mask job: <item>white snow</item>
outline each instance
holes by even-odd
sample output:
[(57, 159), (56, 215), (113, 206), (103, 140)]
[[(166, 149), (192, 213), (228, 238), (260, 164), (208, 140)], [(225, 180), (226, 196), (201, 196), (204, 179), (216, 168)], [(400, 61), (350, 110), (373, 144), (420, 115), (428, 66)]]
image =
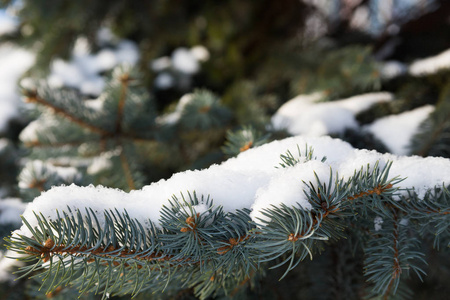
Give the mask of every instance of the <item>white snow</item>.
[(1, 251), (0, 254), (0, 282), (7, 282), (7, 281), (11, 284), (15, 283), (14, 282), (15, 276), (11, 274), (15, 267), (16, 268), (24, 265), (24, 263), (14, 258), (18, 257), (17, 253), (10, 250), (8, 250), (4, 255)]
[(381, 230), (382, 229), (382, 225), (384, 221), (380, 216), (376, 216), (378, 217), (375, 217), (374, 222), (374, 230), (377, 231)]
[(112, 43), (117, 40), (117, 36), (115, 36), (109, 27), (103, 27), (98, 30), (96, 37), (97, 42), (101, 45)]
[(281, 106), (272, 118), (272, 123), (275, 129), (286, 129), (291, 135), (304, 135), (319, 136), (329, 134), (339, 134), (350, 128), (357, 129), (359, 126), (355, 118), (356, 114), (369, 108), (375, 103), (391, 101), (393, 97), (391, 93), (384, 92), (359, 95), (340, 100), (327, 102), (317, 102), (325, 96), (321, 93), (316, 93), (308, 95), (300, 95), (292, 99)]
[(83, 94), (98, 95), (103, 91), (105, 84), (105, 80), (99, 73), (110, 70), (119, 64), (135, 65), (139, 58), (139, 53), (136, 44), (130, 41), (123, 40), (118, 43), (115, 49), (105, 48), (95, 54), (91, 54), (90, 48), (85, 38), (79, 38), (76, 42), (72, 53), (72, 57), (70, 61), (65, 61), (61, 59), (55, 59), (51, 65), (51, 72), (47, 79), (50, 86), (54, 88), (58, 88), (66, 86), (80, 89)]
[(151, 67), (153, 71), (158, 72), (162, 71), (165, 69), (169, 68), (172, 64), (172, 63), (171, 59), (167, 56), (163, 56), (152, 61), (151, 63)]
[(10, 148), (11, 143), (8, 139), (4, 138), (0, 138), (0, 153), (1, 153), (7, 149), (9, 146)]
[(0, 225), (12, 224), (16, 225), (20, 225), (22, 221), (20, 217), (24, 210), (25, 210), (26, 204), (19, 199), (13, 198), (7, 198), (5, 199), (0, 199)]
[(85, 101), (84, 104), (88, 107), (96, 111), (100, 111), (99, 112), (103, 109), (104, 103), (104, 97), (100, 96), (98, 98), (94, 99), (90, 99)]
[(192, 47), (190, 50), (191, 53), (198, 61), (203, 62), (208, 61), (210, 57), (210, 54), (206, 47), (205, 47), (201, 45), (199, 45)]
[(174, 85), (175, 81), (173, 77), (170, 73), (166, 72), (161, 72), (163, 73), (158, 74), (154, 81), (155, 86), (160, 89), (166, 89), (170, 88)]
[(55, 166), (50, 163), (44, 162), (40, 160), (34, 160), (26, 163), (26, 164), (19, 176), (19, 181), (18, 186), (23, 189), (27, 189), (34, 184), (34, 180), (47, 179), (53, 175), (57, 175), (61, 178), (69, 182), (72, 182), (80, 178), (81, 175), (75, 167), (65, 167)]
[(198, 60), (196, 58), (190, 50), (186, 48), (180, 47), (182, 48), (177, 48), (172, 54), (172, 63), (174, 68), (183, 73), (188, 74), (194, 74), (198, 72), (200, 67)]
[(398, 61), (387, 61), (383, 63), (382, 62), (380, 73), (381, 71), (381, 77), (385, 79), (391, 79), (404, 74), (408, 72), (408, 66)]
[(435, 73), (441, 70), (450, 69), (450, 49), (449, 49), (435, 56), (430, 57), (414, 61), (409, 67), (409, 73), (416, 76), (426, 75)]
[(19, 22), (18, 18), (11, 15), (6, 12), (0, 12), (0, 36), (12, 33), (16, 31), (19, 24)]
[[(39, 140), (38, 135), (39, 132), (42, 132), (43, 129), (49, 127), (56, 126), (59, 124), (55, 118), (45, 117), (47, 118), (40, 118), (35, 120), (31, 122), (23, 129), (19, 135), (19, 138), (24, 144), (37, 142)], [(50, 130), (46, 134), (46, 138), (55, 143), (59, 140)]]
[[(244, 208), (252, 208), (251, 216), (255, 221), (262, 217), (261, 210), (283, 203), (288, 206), (300, 206), (306, 209), (310, 207), (303, 192), (305, 185), (302, 181), (315, 183), (314, 171), (322, 182), (328, 183), (331, 167), (335, 176), (337, 171), (340, 177), (347, 178), (362, 168), (367, 168), (368, 162), (373, 166), (377, 160), (382, 168), (388, 160), (393, 161), (390, 177), (399, 176), (406, 179), (397, 185), (400, 189), (413, 188), (421, 198), (428, 189), (437, 185), (450, 184), (450, 160), (442, 158), (400, 157), (390, 154), (381, 154), (374, 151), (353, 149), (348, 143), (328, 137), (306, 137), (299, 136), (276, 141), (246, 151), (220, 165), (213, 165), (207, 169), (177, 173), (167, 180), (162, 180), (129, 193), (114, 189), (90, 186), (86, 187), (71, 186), (55, 187), (42, 194), (27, 206), (24, 216), (32, 225), (36, 223), (32, 211), (40, 212), (49, 219), (57, 218), (56, 212), (67, 211), (68, 206), (73, 210), (79, 209), (83, 213), (85, 207), (90, 207), (96, 212), (99, 220), (103, 220), (103, 210), (116, 208), (120, 211), (126, 210), (129, 214), (147, 226), (149, 219), (158, 226), (162, 206), (168, 204), (173, 195), (180, 197), (180, 193), (186, 194), (194, 191), (199, 195), (210, 195), (216, 205), (222, 205), (226, 212)], [(316, 160), (305, 162), (287, 169), (276, 168), (281, 161), (279, 156), (288, 150), (292, 153), (297, 153), (297, 146), (304, 150), (306, 145), (314, 147), (314, 156), (321, 158), (326, 155), (327, 159), (324, 163)], [(30, 235), (26, 227), (22, 226), (19, 232)]]
[(200, 68), (200, 63), (203, 62), (208, 61), (210, 57), (209, 51), (205, 47), (201, 45), (197, 45), (189, 49), (184, 47), (180, 47), (174, 50), (171, 57), (165, 56), (160, 57), (153, 60), (150, 64), (151, 69), (156, 72), (166, 71), (167, 69), (172, 68), (177, 71), (185, 75), (189, 76), (194, 74), (198, 72)]
[(387, 146), (391, 153), (399, 155), (405, 155), (409, 154), (409, 149), (407, 148), (413, 135), (417, 132), (419, 126), (429, 115), (434, 110), (434, 106), (430, 105), (426, 105), (397, 115), (391, 115), (377, 120), (373, 123), (365, 127), (365, 129), (372, 133), (377, 138)]
[(167, 113), (161, 116), (158, 116), (156, 120), (157, 124), (162, 125), (169, 125), (177, 123), (180, 118), (184, 108), (192, 99), (193, 95), (192, 93), (188, 93), (188, 94), (183, 95), (178, 102), (173, 112)]
[(87, 169), (87, 173), (90, 174), (97, 174), (106, 170), (112, 169), (113, 165), (110, 159), (114, 156), (117, 155), (117, 151), (109, 151), (111, 152), (107, 152), (103, 153), (99, 156), (93, 158), (92, 162), (88, 168)]
[(11, 119), (19, 116), (19, 110), (21, 103), (19, 94), (17, 88), (17, 81), (22, 74), (31, 66), (34, 61), (34, 55), (28, 51), (9, 44), (4, 44), (0, 46), (0, 132), (5, 131), (8, 123)]

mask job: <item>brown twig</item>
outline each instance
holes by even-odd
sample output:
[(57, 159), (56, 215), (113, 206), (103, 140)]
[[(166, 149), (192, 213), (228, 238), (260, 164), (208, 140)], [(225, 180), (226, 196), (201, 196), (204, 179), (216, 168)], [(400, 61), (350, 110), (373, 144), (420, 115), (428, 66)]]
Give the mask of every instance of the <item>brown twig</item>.
[(120, 157), (121, 163), (127, 183), (130, 189), (130, 190), (134, 190), (136, 188), (135, 185), (134, 180), (132, 176), (129, 163), (127, 158), (125, 154), (124, 155), (124, 150), (122, 147), (122, 150), (120, 154)]
[[(344, 201), (348, 200), (353, 201), (359, 198), (373, 194), (379, 195), (383, 193), (394, 186), (390, 183), (384, 186), (379, 185), (373, 189), (350, 196), (343, 200)], [(322, 219), (328, 217), (328, 215), (341, 211), (341, 208), (333, 206), (328, 208), (326, 203), (324, 200), (321, 204), (322, 209), (324, 213), (321, 215)], [(296, 242), (303, 237), (309, 233), (307, 231), (303, 231), (296, 235), (293, 233), (288, 234), (288, 241)], [(313, 222), (311, 227), (317, 226), (318, 221), (313, 211)], [(320, 194), (319, 197), (320, 200)]]
[(115, 132), (119, 134), (122, 132), (121, 123), (122, 123), (124, 107), (128, 88), (128, 84), (130, 79), (129, 74), (125, 74), (121, 76), (120, 81), (122, 85), (121, 86), (120, 96), (118, 106), (116, 124), (116, 130)]
[(217, 253), (220, 255), (222, 255), (233, 249), (233, 247), (237, 246), (240, 243), (250, 238), (250, 233), (246, 235), (239, 238), (240, 239), (231, 238), (227, 241), (229, 245), (224, 246), (217, 249)]
[(138, 254), (134, 255), (136, 251), (124, 248), (116, 249), (114, 246), (102, 247), (92, 250), (86, 246), (74, 246), (68, 247), (64, 244), (56, 245), (54, 241), (50, 238), (48, 238), (42, 247), (38, 249), (34, 247), (29, 246), (25, 248), (26, 253), (42, 258), (45, 263), (55, 254), (64, 254), (84, 256), (90, 256), (90, 255), (107, 258), (126, 258), (132, 256), (133, 259), (144, 261), (167, 261), (174, 257), (160, 253), (155, 253), (142, 255)]
[(242, 152), (243, 152), (251, 148), (252, 148), (253, 144), (252, 140), (251, 142), (250, 140), (249, 142), (245, 144), (245, 145), (241, 147), (239, 151)]
[(389, 283), (388, 287), (383, 297), (383, 299), (387, 300), (391, 291), (393, 285), (396, 279), (401, 275), (402, 271), (402, 269), (400, 265), (399, 256), (399, 252), (398, 245), (399, 241), (398, 222), (398, 214), (396, 209), (394, 209), (393, 212), (393, 227), (394, 225), (393, 232), (393, 241), (394, 259), (392, 276)]
[(90, 124), (83, 120), (72, 115), (63, 109), (54, 105), (51, 103), (40, 97), (35, 93), (29, 93), (27, 96), (27, 100), (28, 102), (37, 103), (49, 108), (53, 110), (56, 114), (60, 114), (61, 115), (82, 127), (87, 129), (91, 131), (92, 132), (105, 136), (111, 135), (111, 133), (103, 129)]

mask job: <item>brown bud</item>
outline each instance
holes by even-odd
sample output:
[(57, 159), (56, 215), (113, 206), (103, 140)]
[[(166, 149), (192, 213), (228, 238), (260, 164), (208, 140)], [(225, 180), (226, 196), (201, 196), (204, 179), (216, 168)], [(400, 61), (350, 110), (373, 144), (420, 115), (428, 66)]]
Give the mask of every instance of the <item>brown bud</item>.
[(53, 240), (50, 238), (49, 238), (45, 241), (44, 246), (45, 248), (49, 249), (53, 248), (55, 244)]
[(240, 148), (240, 152), (243, 152), (249, 149), (253, 146), (253, 142), (251, 141), (247, 143), (244, 145), (244, 146)]
[(191, 226), (195, 223), (195, 218), (191, 216), (186, 219), (186, 223)]

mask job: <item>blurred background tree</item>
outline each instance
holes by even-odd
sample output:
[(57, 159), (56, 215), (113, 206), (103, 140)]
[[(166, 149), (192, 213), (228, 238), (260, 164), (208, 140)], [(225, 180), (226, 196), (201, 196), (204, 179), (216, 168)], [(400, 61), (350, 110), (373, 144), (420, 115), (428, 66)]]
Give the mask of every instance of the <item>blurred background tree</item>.
[[(268, 140), (298, 134), (293, 128), (278, 126), (272, 116), (294, 96), (320, 93), (319, 102), (330, 102), (362, 94), (382, 91), (390, 93), (394, 101), (380, 101), (354, 114), (358, 126), (323, 132), (347, 141), (355, 147), (402, 154), (432, 155), (450, 157), (450, 76), (450, 2), (445, 0), (373, 0), (187, 1), (168, 0), (124, 1), (2, 0), (1, 42), (0, 56), (1, 100), (0, 129), (1, 201), (20, 212), (21, 206), (10, 201), (13, 196), (28, 201), (52, 185), (66, 183), (88, 184), (94, 177), (86, 177), (88, 166), (84, 165), (84, 176), (61, 177), (55, 167), (74, 165), (51, 159), (57, 156), (81, 157), (92, 149), (80, 151), (81, 143), (63, 151), (43, 149), (40, 154), (37, 145), (27, 144), (26, 126), (33, 120), (42, 118), (42, 112), (21, 104), (15, 84), (18, 80), (24, 92), (46, 85), (50, 96), (57, 91), (87, 105), (102, 94), (115, 66), (124, 63), (134, 65), (143, 84), (142, 94), (148, 93), (155, 130), (150, 135), (159, 143), (149, 143), (135, 151), (148, 159), (135, 174), (138, 187), (187, 169), (203, 168)], [(333, 265), (336, 269), (327, 285), (326, 294), (316, 279), (323, 276), (312, 263), (306, 263), (278, 284), (272, 284), (279, 274), (274, 272), (266, 279), (256, 279), (235, 293), (236, 297), (280, 299), (307, 298), (358, 298), (362, 296), (340, 291), (342, 274), (349, 273), (347, 285), (360, 285), (362, 277), (349, 272), (345, 264), (335, 263), (338, 259), (361, 266), (361, 253), (351, 257), (351, 250), (337, 244), (335, 249), (327, 251), (317, 259), (317, 264)], [(426, 106), (432, 104), (433, 110), (417, 131), (408, 135), (407, 147), (399, 152), (375, 125), (376, 121)], [(435, 251), (430, 248), (431, 274), (420, 289), (410, 282), (417, 297), (441, 299), (449, 292), (447, 286), (449, 267)], [(36, 287), (20, 281), (12, 288), (7, 282), (0, 289), (6, 299), (37, 297)], [(133, 188), (115, 179), (105, 180), (111, 174), (102, 170), (96, 183), (128, 189)], [(116, 157), (120, 165), (120, 156), (104, 148), (100, 156)], [(0, 232), (5, 236), (17, 225), (13, 223)], [(193, 294), (188, 290), (176, 297), (189, 299)], [(47, 165), (37, 167), (32, 160), (44, 161)], [(207, 114), (195, 114), (203, 107), (208, 107)], [(41, 179), (41, 185), (32, 186), (35, 178)], [(17, 285), (27, 284), (27, 288), (18, 290)], [(7, 209), (0, 207), (0, 218)], [(71, 295), (63, 291), (61, 297)], [(39, 81), (30, 83), (30, 77)]]

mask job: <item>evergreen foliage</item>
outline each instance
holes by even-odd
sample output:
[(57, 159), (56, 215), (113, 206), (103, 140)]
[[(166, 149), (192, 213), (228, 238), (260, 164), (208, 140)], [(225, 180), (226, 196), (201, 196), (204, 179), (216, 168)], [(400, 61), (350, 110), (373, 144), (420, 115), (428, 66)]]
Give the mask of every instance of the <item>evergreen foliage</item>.
[[(104, 210), (104, 220), (99, 220), (93, 210), (71, 212), (69, 207), (52, 222), (42, 215), (34, 214), (39, 226), (33, 228), (25, 218), (24, 222), (32, 234), (31, 238), (21, 234), (13, 235), (8, 242), (10, 248), (24, 256), (20, 259), (29, 263), (21, 271), (21, 277), (28, 276), (37, 270), (47, 293), (53, 292), (58, 286), (70, 284), (76, 286), (82, 293), (88, 291), (110, 295), (136, 294), (148, 290), (154, 293), (173, 287), (173, 282), (182, 282), (184, 287), (193, 288), (196, 294), (203, 299), (211, 295), (229, 294), (244, 281), (268, 263), (273, 269), (287, 264), (283, 278), (307, 257), (312, 258), (341, 238), (355, 236), (363, 239), (365, 257), (364, 272), (368, 282), (373, 284), (370, 294), (374, 296), (396, 294), (400, 281), (409, 277), (409, 272), (414, 271), (417, 275), (426, 274), (421, 267), (427, 263), (421, 250), (418, 232), (435, 235), (438, 242), (442, 237), (448, 244), (448, 217), (450, 193), (447, 188), (437, 188), (419, 201), (413, 190), (408, 191), (410, 197), (395, 200), (396, 184), (403, 180), (398, 178), (389, 179), (390, 163), (383, 168), (375, 166), (357, 172), (347, 180), (334, 176), (331, 169), (329, 182), (321, 182), (316, 174), (317, 183), (309, 183), (309, 189), (305, 193), (313, 209), (307, 211), (301, 207), (275, 206), (266, 210), (263, 219), (256, 223), (252, 222), (247, 209), (226, 213), (209, 198), (199, 197), (195, 193), (173, 198), (161, 213), (160, 228), (150, 223), (145, 225), (133, 219), (125, 212)], [(367, 220), (383, 219), (382, 229), (369, 230)], [(430, 212), (439, 216), (431, 224), (428, 216)], [(196, 212), (200, 205), (206, 206), (202, 212)], [(407, 226), (410, 221), (417, 226)]]
[[(23, 201), (30, 202), (53, 186), (70, 185), (101, 185), (129, 192), (182, 171), (202, 169), (268, 143), (291, 135), (287, 129), (275, 128), (271, 119), (281, 105), (296, 95), (320, 94), (319, 104), (333, 104), (337, 100), (366, 93), (386, 91), (392, 94), (392, 101), (376, 102), (370, 107), (354, 113), (355, 126), (332, 134), (358, 148), (386, 152), (393, 151), (382, 136), (368, 130), (373, 123), (428, 105), (435, 106), (408, 141), (407, 154), (450, 158), (449, 130), (450, 98), (449, 64), (415, 72), (414, 60), (440, 53), (450, 47), (445, 37), (450, 31), (447, 21), (428, 11), (414, 20), (390, 20), (400, 31), (394, 35), (386, 27), (380, 36), (350, 26), (350, 14), (371, 3), (370, 15), (376, 13), (374, 1), (363, 1), (348, 12), (344, 8), (328, 17), (310, 1), (283, 0), (271, 1), (230, 0), (219, 3), (166, 1), (86, 1), (24, 0), (16, 8), (21, 21), (17, 32), (1, 39), (20, 43), (37, 52), (37, 64), (25, 75), (36, 79), (20, 86), (26, 105), (27, 124), (11, 124), (9, 132), (0, 134), (1, 196), (20, 196)], [(431, 187), (426, 193), (419, 193), (412, 187), (400, 188), (405, 174), (390, 174), (392, 163), (372, 163), (355, 171), (352, 176), (343, 177), (332, 168), (326, 181), (316, 173), (303, 192), (309, 206), (280, 204), (267, 207), (259, 219), (252, 218), (250, 206), (229, 212), (208, 195), (193, 191), (172, 190), (173, 196), (160, 212), (159, 220), (139, 221), (127, 212), (113, 207), (79, 210), (68, 207), (52, 219), (36, 210), (34, 218), (22, 219), (31, 234), (15, 231), (16, 224), (1, 224), (0, 236), (8, 236), (0, 246), (20, 254), (21, 267), (15, 269), (16, 284), (0, 283), (0, 294), (8, 299), (72, 299), (106, 299), (231, 299), (444, 299), (450, 291), (447, 285), (450, 267), (447, 260), (450, 243), (450, 182)], [(55, 58), (70, 59), (73, 46), (82, 37), (93, 51), (114, 48), (114, 42), (124, 37), (139, 46), (140, 59), (135, 65), (121, 65), (98, 75), (107, 80), (103, 92), (94, 99), (72, 86), (57, 87), (45, 79)], [(149, 67), (159, 57), (166, 58), (177, 49), (203, 45), (211, 58), (191, 73), (176, 68), (173, 60), (162, 72)], [(328, 157), (315, 155), (313, 143), (294, 151), (281, 152), (279, 162), (274, 167), (281, 171), (298, 168), (309, 162), (327, 162)], [(426, 48), (420, 34), (411, 38), (416, 24), (431, 26), (436, 39)], [(157, 79), (163, 73), (178, 82), (168, 88), (158, 86)], [(102, 42), (97, 33), (109, 27), (116, 37)], [(436, 0), (437, 12), (448, 12), (450, 7), (444, 0)], [(400, 65), (393, 74), (387, 71), (393, 58)], [(1, 6), (16, 5), (15, 1), (0, 1)], [(428, 16), (434, 16), (435, 25), (429, 25)]]

